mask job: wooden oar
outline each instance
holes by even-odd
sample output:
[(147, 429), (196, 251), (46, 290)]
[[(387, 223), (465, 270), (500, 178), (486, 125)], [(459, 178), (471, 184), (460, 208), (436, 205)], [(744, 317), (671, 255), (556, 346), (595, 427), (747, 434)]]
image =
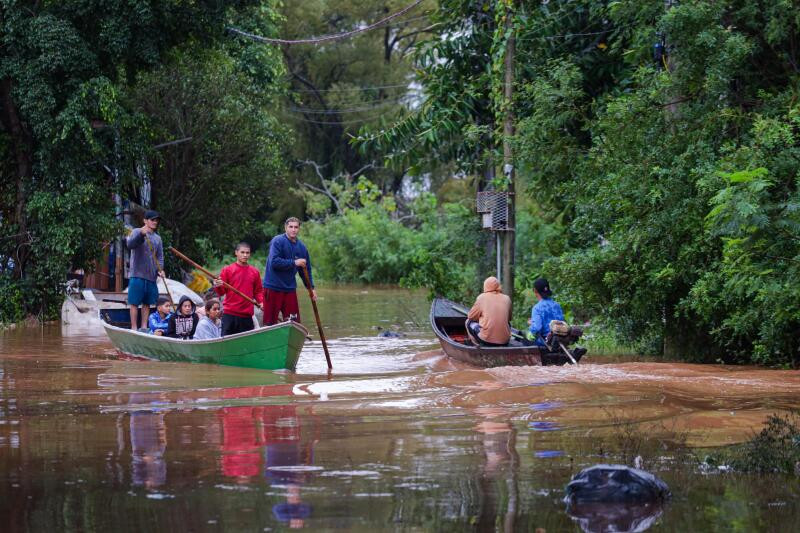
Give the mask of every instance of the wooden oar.
[(329, 369), (332, 369), (332, 364), (321, 322), (316, 302), (313, 295), (310, 279), (307, 270), (305, 266), (300, 267), (306, 287), (308, 291), (316, 321), (327, 363)]
[[(177, 256), (199, 270), (207, 276), (212, 280), (220, 279), (212, 273), (177, 250), (173, 247), (169, 247), (169, 250)], [(257, 301), (243, 293), (223, 280), (220, 281), (229, 289), (253, 304), (259, 308), (263, 308)]]

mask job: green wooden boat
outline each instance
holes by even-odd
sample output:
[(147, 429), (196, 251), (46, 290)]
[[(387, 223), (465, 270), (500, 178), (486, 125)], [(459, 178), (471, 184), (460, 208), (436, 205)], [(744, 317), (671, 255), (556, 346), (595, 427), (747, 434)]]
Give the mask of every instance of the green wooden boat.
[(301, 323), (289, 321), (213, 340), (182, 340), (153, 335), (113, 325), (104, 320), (103, 325), (109, 338), (121, 357), (127, 358), (174, 362), (192, 362), (273, 370), (282, 369), (295, 370), (298, 359), (308, 334), (307, 330)]

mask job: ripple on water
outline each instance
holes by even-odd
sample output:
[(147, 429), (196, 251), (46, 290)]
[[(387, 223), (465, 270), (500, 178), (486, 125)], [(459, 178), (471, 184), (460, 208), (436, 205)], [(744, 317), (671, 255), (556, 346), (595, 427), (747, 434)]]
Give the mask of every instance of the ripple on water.
[(655, 386), (694, 391), (704, 394), (719, 394), (726, 395), (736, 392), (759, 394), (766, 390), (771, 391), (800, 392), (800, 371), (780, 371), (741, 367), (734, 368), (717, 365), (699, 365), (672, 363), (626, 363), (624, 364), (593, 364), (567, 365), (559, 367), (504, 367), (489, 369), (488, 373), (503, 382), (512, 385), (534, 385), (541, 384), (543, 380), (550, 383), (570, 382), (596, 385), (635, 382), (645, 386)]
[(534, 452), (534, 456), (538, 458), (552, 458), (559, 457), (565, 455), (564, 451), (554, 450), (543, 450)]
[[(415, 361), (414, 357), (418, 352), (431, 347), (431, 340), (427, 338), (404, 337), (400, 338), (360, 337), (343, 337), (336, 339), (332, 339), (327, 342), (336, 374), (382, 374), (396, 372), (405, 372), (414, 367), (424, 368), (426, 361)], [(297, 366), (297, 374), (318, 374), (327, 372), (326, 361), (320, 341), (307, 342)]]
[(534, 421), (529, 423), (529, 428), (535, 431), (556, 431), (562, 429), (555, 422), (549, 421)]
[(380, 473), (376, 471), (364, 470), (338, 470), (334, 471), (328, 471), (324, 472), (319, 476), (326, 477), (352, 477), (373, 478), (377, 478), (382, 477)]

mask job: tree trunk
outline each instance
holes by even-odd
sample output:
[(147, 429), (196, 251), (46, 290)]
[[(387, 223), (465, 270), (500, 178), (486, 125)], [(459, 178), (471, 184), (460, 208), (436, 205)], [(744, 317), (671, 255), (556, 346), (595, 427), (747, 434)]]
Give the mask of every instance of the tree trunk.
[(23, 270), (29, 251), (27, 247), (29, 240), (27, 236), (27, 223), (25, 211), (26, 198), (25, 187), (32, 177), (32, 139), (20, 120), (19, 113), (12, 97), (12, 79), (5, 78), (0, 81), (0, 121), (10, 137), (12, 150), (16, 161), (16, 204), (11, 223), (17, 226), (17, 252), (14, 258), (14, 274), (17, 279), (21, 278)]
[(505, 22), (506, 30), (511, 32), (506, 47), (504, 87), (504, 96), (506, 107), (503, 130), (503, 172), (507, 180), (508, 202), (508, 231), (503, 233), (503, 252), (502, 285), (503, 292), (511, 297), (513, 302), (514, 288), (515, 253), (515, 171), (511, 143), (515, 130), (514, 125), (513, 102), (515, 47), (515, 37), (513, 31), (513, 17), (510, 9)]

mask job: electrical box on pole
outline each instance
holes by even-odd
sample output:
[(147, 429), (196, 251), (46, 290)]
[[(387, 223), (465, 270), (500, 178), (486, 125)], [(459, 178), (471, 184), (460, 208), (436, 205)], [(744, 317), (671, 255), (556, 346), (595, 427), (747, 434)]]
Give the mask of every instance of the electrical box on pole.
[(478, 192), (476, 200), (476, 210), (481, 217), (482, 228), (494, 233), (496, 253), (496, 276), (502, 283), (502, 255), (501, 236), (502, 232), (514, 231), (509, 225), (510, 217), (510, 196), (508, 191), (501, 191), (492, 190)]
[(482, 191), (477, 193), (476, 210), (482, 217), (482, 228), (492, 231), (509, 231), (509, 193), (506, 191), (492, 191)]

